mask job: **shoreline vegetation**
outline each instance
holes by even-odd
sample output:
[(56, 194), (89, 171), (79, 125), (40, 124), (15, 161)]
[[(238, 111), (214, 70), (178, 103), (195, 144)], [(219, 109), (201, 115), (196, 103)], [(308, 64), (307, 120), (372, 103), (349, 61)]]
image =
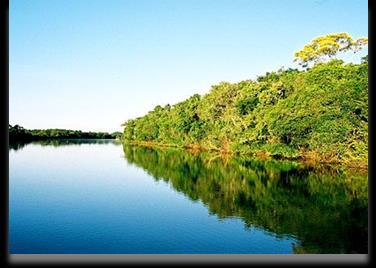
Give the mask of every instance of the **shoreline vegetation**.
[(120, 138), (121, 134), (120, 132), (109, 133), (105, 132), (87, 132), (79, 130), (57, 129), (26, 129), (21, 126), (17, 125), (13, 126), (9, 124), (9, 142), (28, 142), (45, 140), (68, 139), (116, 139)]
[(345, 32), (317, 38), (294, 55), (301, 63), (302, 69), (280, 69), (258, 77), (254, 80), (247, 80), (236, 83), (222, 82), (211, 87), (210, 91), (202, 96), (196, 94), (185, 100), (174, 105), (157, 106), (142, 117), (128, 120), (123, 124), (124, 130), (121, 138), (122, 142), (136, 145), (183, 148), (195, 151), (211, 151), (223, 154), (258, 156), (279, 159), (292, 159), (306, 162), (336, 164), (359, 168), (368, 168), (368, 55), (362, 58), (361, 64), (348, 63), (332, 57), (338, 52), (352, 49), (358, 50), (369, 41), (365, 37), (354, 41)]
[(212, 149), (200, 147), (198, 144), (187, 145), (181, 146), (174, 144), (169, 144), (159, 143), (147, 141), (124, 141), (123, 139), (122, 144), (127, 145), (149, 148), (172, 149), (184, 150), (195, 155), (206, 152), (214, 155), (214, 157), (226, 158), (230, 157), (239, 156), (254, 158), (261, 160), (279, 160), (296, 161), (302, 164), (307, 166), (328, 165), (339, 165), (349, 169), (368, 170), (368, 162), (356, 161), (344, 161), (333, 157), (331, 153), (323, 154), (319, 152), (311, 151), (301, 151), (298, 156), (291, 157), (279, 156), (272, 155), (270, 152), (261, 150), (247, 153), (242, 152), (238, 151), (226, 151), (221, 149), (211, 148)]

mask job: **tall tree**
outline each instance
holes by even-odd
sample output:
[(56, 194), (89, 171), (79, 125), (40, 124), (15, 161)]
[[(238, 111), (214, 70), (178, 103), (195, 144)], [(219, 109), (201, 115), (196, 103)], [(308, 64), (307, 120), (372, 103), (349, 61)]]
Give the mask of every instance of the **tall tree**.
[(349, 34), (345, 33), (334, 33), (332, 34), (324, 35), (316, 38), (311, 41), (311, 43), (305, 45), (302, 50), (295, 52), (295, 61), (298, 61), (303, 67), (307, 67), (310, 62), (317, 63), (333, 57), (339, 52), (343, 52), (351, 50), (355, 52), (361, 50), (364, 46), (368, 44), (368, 38), (361, 38), (354, 40)]

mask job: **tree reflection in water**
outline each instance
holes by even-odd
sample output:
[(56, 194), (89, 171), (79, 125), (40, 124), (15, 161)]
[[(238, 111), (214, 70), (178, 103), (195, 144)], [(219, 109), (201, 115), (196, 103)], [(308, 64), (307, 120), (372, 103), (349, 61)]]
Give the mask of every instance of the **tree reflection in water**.
[(51, 146), (58, 147), (67, 145), (73, 145), (80, 146), (83, 144), (105, 144), (120, 143), (118, 140), (114, 139), (77, 139), (79, 138), (71, 139), (65, 139), (61, 138), (63, 139), (50, 139), (34, 141), (24, 141), (10, 142), (9, 145), (9, 149), (11, 150), (15, 150), (15, 151), (23, 149), (26, 145), (31, 144), (35, 144), (43, 146)]
[(223, 158), (207, 153), (194, 154), (176, 149), (147, 148), (123, 144), (123, 148), (126, 160), (130, 163), (142, 168), (157, 180), (163, 180), (171, 184), (175, 190), (183, 193), (192, 200), (198, 200), (207, 206), (209, 213), (217, 215), (221, 219), (228, 217), (238, 217), (244, 222), (247, 228), (252, 226), (260, 228), (273, 234), (277, 237), (292, 236), (298, 240), (299, 244), (294, 246), (294, 253), (368, 253), (368, 176), (366, 171), (357, 171), (331, 167), (321, 168), (305, 166), (296, 162), (271, 160), (264, 161), (255, 159), (236, 157)]

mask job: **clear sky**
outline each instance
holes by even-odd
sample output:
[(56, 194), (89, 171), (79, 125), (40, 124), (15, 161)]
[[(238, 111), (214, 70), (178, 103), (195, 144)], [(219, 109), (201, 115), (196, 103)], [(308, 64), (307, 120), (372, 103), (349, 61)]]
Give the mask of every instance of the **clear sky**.
[(368, 0), (12, 0), (9, 11), (9, 124), (18, 124), (27, 128), (61, 128), (111, 132), (122, 130), (121, 124), (128, 119), (141, 116), (158, 105), (174, 104), (196, 93), (205, 94), (210, 90), (210, 86), (222, 81), (237, 82), (247, 79), (252, 79), (269, 71), (277, 70), (281, 67), (297, 67), (293, 62), (293, 53), (315, 37), (334, 32), (348, 32), (353, 38), (368, 37)]

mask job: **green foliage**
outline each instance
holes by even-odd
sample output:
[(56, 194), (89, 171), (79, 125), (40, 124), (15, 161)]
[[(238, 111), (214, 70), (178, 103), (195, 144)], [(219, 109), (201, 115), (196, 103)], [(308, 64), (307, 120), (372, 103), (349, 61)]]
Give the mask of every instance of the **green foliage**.
[(243, 116), (253, 111), (256, 106), (259, 102), (259, 99), (256, 97), (252, 98), (251, 98), (240, 100), (240, 101), (236, 103), (236, 106), (240, 115), (244, 115)]
[(9, 140), (10, 142), (18, 140), (28, 140), (32, 138), (32, 135), (30, 131), (22, 127), (23, 126), (15, 125), (16, 126), (9, 125), (8, 132), (9, 130)]
[(330, 58), (334, 56), (339, 52), (344, 52), (349, 50), (353, 50), (355, 52), (361, 50), (364, 46), (368, 44), (368, 38), (361, 38), (354, 40), (349, 34), (345, 33), (334, 33), (315, 38), (309, 44), (305, 45), (303, 49), (295, 53), (295, 60), (299, 62), (303, 67), (307, 66), (309, 62), (313, 62), (317, 63), (324, 60), (326, 58)]
[(121, 137), (122, 132), (115, 132), (111, 134), (104, 132), (83, 132), (79, 130), (54, 129), (36, 129), (28, 130), (21, 127), (17, 125), (13, 126), (9, 125), (9, 142), (28, 141), (36, 140), (53, 139), (113, 139), (117, 137)]
[(146, 115), (126, 122), (122, 138), (126, 142), (147, 142), (180, 146), (197, 146), (207, 150), (222, 150), (249, 154), (264, 152), (272, 156), (294, 158), (302, 157), (308, 151), (339, 161), (359, 161), (366, 164), (368, 157), (368, 57), (364, 57), (361, 64), (346, 64), (340, 60), (335, 60), (325, 63), (319, 63), (308, 70), (302, 71), (294, 69), (280, 70), (258, 77), (256, 81), (248, 80), (233, 84), (224, 82), (212, 87), (209, 93), (203, 96), (195, 95), (188, 99), (172, 106), (157, 107)]

